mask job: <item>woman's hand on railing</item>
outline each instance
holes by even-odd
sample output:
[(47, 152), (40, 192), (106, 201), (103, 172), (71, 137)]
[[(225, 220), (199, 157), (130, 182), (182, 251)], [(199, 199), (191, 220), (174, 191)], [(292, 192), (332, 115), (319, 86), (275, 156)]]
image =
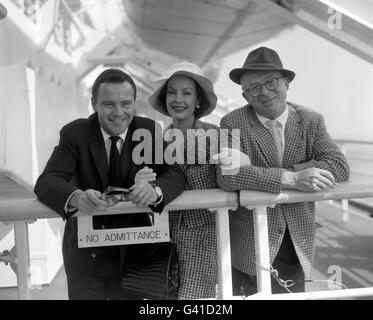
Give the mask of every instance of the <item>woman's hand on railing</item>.
[(333, 188), (337, 184), (333, 175), (329, 171), (317, 168), (308, 168), (297, 172), (284, 171), (281, 177), (281, 183), (283, 189), (292, 189), (305, 192), (315, 192), (324, 190), (329, 188)]
[(158, 195), (153, 186), (148, 182), (144, 180), (143, 180), (138, 183), (135, 183), (130, 189), (131, 191), (128, 196), (128, 200), (132, 202), (134, 204), (139, 207), (145, 207), (151, 204), (153, 204), (157, 201)]
[(155, 180), (157, 174), (154, 172), (152, 171), (154, 170), (146, 166), (145, 167), (139, 170), (136, 174), (134, 180), (135, 184), (139, 184), (142, 181), (151, 182)]

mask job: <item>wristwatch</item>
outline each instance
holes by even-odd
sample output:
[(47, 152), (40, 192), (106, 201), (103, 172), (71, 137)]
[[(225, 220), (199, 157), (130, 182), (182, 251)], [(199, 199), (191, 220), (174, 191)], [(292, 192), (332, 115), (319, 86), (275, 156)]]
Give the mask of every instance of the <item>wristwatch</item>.
[(153, 188), (155, 191), (157, 195), (157, 199), (156, 200), (153, 204), (154, 205), (156, 205), (160, 203), (163, 199), (163, 193), (160, 187), (153, 183), (150, 183), (150, 184)]

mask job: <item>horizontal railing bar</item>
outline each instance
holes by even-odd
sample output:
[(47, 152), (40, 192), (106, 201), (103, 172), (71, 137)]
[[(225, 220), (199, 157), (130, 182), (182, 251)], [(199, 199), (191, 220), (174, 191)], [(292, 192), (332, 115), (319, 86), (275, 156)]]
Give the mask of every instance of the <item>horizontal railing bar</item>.
[(357, 160), (369, 162), (373, 161), (373, 157), (367, 157), (355, 155), (352, 155), (348, 154), (347, 157), (350, 161), (351, 159), (353, 160)]
[(365, 141), (357, 140), (341, 139), (333, 139), (336, 143), (341, 144), (339, 143), (348, 144), (357, 144), (372, 145), (373, 147), (373, 141)]
[(263, 192), (253, 191), (241, 191), (240, 201), (242, 206), (251, 206), (253, 207), (261, 205), (267, 205), (285, 203), (308, 202), (317, 201), (346, 199), (357, 198), (363, 198), (372, 197), (373, 193), (373, 179), (359, 179), (348, 183), (344, 183), (331, 189), (325, 191), (310, 193), (301, 192), (289, 190), (285, 190), (279, 194), (271, 194)]
[(366, 207), (368, 209), (373, 209), (373, 202), (368, 201), (356, 198), (357, 199), (350, 199), (350, 203), (360, 205)]
[[(355, 297), (362, 297), (373, 296), (373, 287), (366, 288), (360, 288), (348, 289), (334, 290), (318, 291), (310, 292), (278, 294), (274, 294), (270, 295), (266, 294), (256, 294), (246, 297), (246, 300), (314, 300), (331, 299), (335, 299)], [(236, 297), (233, 298), (236, 299)]]
[[(350, 172), (352, 173), (350, 174), (360, 175), (364, 177), (373, 177), (373, 173), (368, 173), (361, 171), (357, 170), (353, 170), (353, 168)], [(373, 160), (372, 161), (373, 163)]]
[[(369, 223), (373, 223), (373, 218), (369, 217), (369, 216), (362, 213), (356, 210), (349, 208), (348, 211), (348, 213), (365, 220), (365, 221)], [(339, 209), (341, 209), (341, 205), (336, 203), (328, 203), (329, 206)]]
[[(340, 185), (330, 190), (313, 193), (308, 193), (293, 191), (284, 191), (279, 194), (275, 194), (253, 191), (240, 191), (240, 199), (243, 206), (257, 207), (282, 203), (287, 203), (317, 201), (347, 199), (373, 197), (373, 179), (353, 179), (352, 181)], [(210, 190), (196, 190), (186, 191), (164, 209), (169, 210), (193, 209), (197, 208), (235, 208), (238, 204), (238, 192), (225, 192), (219, 189), (212, 189)], [(43, 218), (56, 218), (58, 215), (35, 199), (25, 199), (14, 200), (0, 200), (0, 221), (4, 221), (31, 220)], [(350, 297), (373, 296), (373, 287), (354, 289), (325, 291), (276, 295), (261, 294), (248, 297), (248, 299), (330, 299)], [(121, 203), (100, 214), (125, 213), (151, 211), (147, 209), (139, 208), (132, 204), (133, 203)], [(231, 297), (236, 300), (239, 297)]]
[[(231, 208), (237, 208), (238, 197), (236, 192), (226, 192), (220, 189), (211, 189), (209, 190), (196, 190), (186, 191), (171, 203), (165, 207), (165, 210), (179, 210), (205, 208), (222, 208), (226, 207)], [(44, 205), (36, 199), (0, 200), (0, 221), (14, 221), (36, 219), (56, 218), (59, 217), (55, 212)], [(95, 215), (106, 214), (134, 213), (139, 212), (152, 212), (148, 207), (144, 208), (138, 207), (129, 202), (122, 202), (104, 212), (98, 213)], [(83, 215), (78, 213), (77, 216), (81, 216)]]
[[(274, 194), (255, 191), (241, 191), (241, 205), (246, 206), (255, 206), (285, 203), (316, 201), (332, 200), (373, 197), (373, 179), (360, 179), (337, 186), (333, 189), (325, 191), (312, 193), (307, 193), (295, 191), (284, 191), (279, 194)], [(178, 210), (204, 208), (236, 208), (238, 201), (237, 192), (226, 192), (219, 189), (212, 189), (208, 190), (194, 190), (186, 191), (166, 207), (165, 210)], [(0, 200), (0, 221), (13, 221), (39, 219), (54, 218), (59, 217), (56, 213), (35, 199), (18, 199), (16, 200)], [(120, 203), (107, 211), (98, 213), (98, 214), (114, 214), (150, 211), (148, 208), (140, 208), (131, 203)]]

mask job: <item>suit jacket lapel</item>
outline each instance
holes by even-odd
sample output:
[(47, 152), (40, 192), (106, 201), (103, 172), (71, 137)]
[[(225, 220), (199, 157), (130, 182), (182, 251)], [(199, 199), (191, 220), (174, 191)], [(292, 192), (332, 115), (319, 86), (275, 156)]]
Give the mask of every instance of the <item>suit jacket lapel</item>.
[(298, 115), (294, 109), (289, 104), (289, 111), (288, 118), (286, 123), (284, 135), (285, 139), (285, 146), (283, 160), (283, 168), (289, 168), (294, 162), (294, 157), (298, 154), (300, 149), (300, 144), (302, 144), (304, 139), (303, 132), (300, 119)]
[(256, 115), (252, 107), (247, 111), (251, 113), (250, 118), (250, 122), (251, 129), (256, 141), (258, 146), (261, 150), (261, 152), (270, 167), (279, 167), (279, 161), (276, 150), (271, 133), (269, 131), (259, 120)]
[(124, 142), (123, 143), (122, 151), (121, 152), (121, 170), (122, 180), (123, 186), (128, 188), (132, 186), (132, 182), (129, 174), (130, 172), (133, 168), (135, 164), (132, 161), (132, 154), (133, 146), (132, 137), (134, 128), (133, 127), (133, 120), (131, 124), (128, 128), (128, 131)]
[(96, 117), (92, 130), (91, 136), (91, 140), (89, 144), (89, 148), (95, 163), (101, 179), (104, 188), (108, 187), (108, 165), (105, 146), (104, 141), (97, 118)]

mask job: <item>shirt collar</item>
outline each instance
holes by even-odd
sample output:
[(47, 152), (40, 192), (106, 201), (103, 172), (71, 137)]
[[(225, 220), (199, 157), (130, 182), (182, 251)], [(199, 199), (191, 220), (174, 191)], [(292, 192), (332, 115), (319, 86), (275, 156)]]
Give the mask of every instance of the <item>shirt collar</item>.
[[(100, 127), (102, 134), (103, 137), (105, 142), (111, 137), (101, 126)], [(125, 141), (126, 136), (128, 131), (128, 127), (123, 133), (118, 136), (123, 140), (121, 141)]]
[[(282, 114), (275, 119), (276, 120), (281, 124), (282, 128), (285, 128), (286, 123), (288, 116), (288, 106), (286, 102), (286, 106), (285, 109)], [(260, 122), (265, 126), (266, 126), (266, 121), (271, 119), (262, 116), (255, 112)]]

